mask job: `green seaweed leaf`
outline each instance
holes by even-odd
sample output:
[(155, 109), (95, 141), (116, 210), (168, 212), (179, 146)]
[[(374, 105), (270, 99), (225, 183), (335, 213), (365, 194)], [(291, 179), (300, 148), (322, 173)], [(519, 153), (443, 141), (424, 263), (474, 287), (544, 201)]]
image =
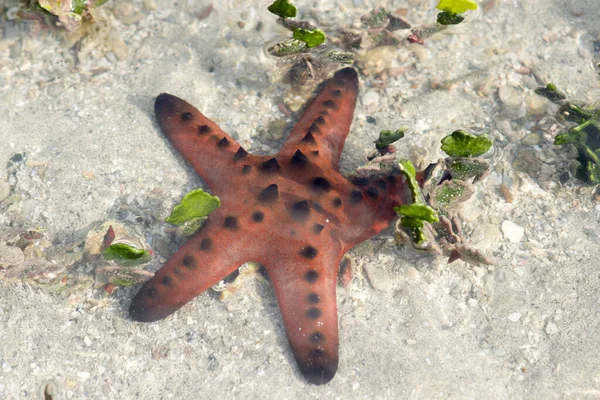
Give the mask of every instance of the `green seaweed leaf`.
[(585, 144), (586, 139), (586, 135), (583, 130), (575, 129), (579, 127), (569, 129), (568, 133), (562, 133), (555, 136), (554, 143), (556, 145), (562, 145), (571, 144), (575, 145), (580, 144)]
[(432, 223), (439, 222), (439, 219), (434, 209), (424, 204), (412, 204), (408, 205), (404, 205), (394, 208), (398, 215), (403, 216), (409, 217), (415, 219)]
[(326, 39), (326, 36), (324, 32), (318, 29), (312, 30), (305, 29), (301, 28), (294, 29), (293, 35), (294, 39), (296, 39), (305, 42), (308, 48), (316, 47), (324, 43)]
[(431, 194), (430, 204), (438, 209), (450, 208), (450, 207), (463, 202), (469, 199), (473, 195), (474, 191), (472, 185), (467, 182), (456, 179), (443, 181), (442, 184), (435, 187)]
[(442, 25), (455, 25), (461, 23), (464, 19), (465, 18), (461, 15), (444, 11), (438, 14), (437, 18), (437, 22)]
[(486, 134), (477, 136), (472, 135), (462, 130), (456, 130), (452, 134), (445, 137), (441, 140), (442, 145), (441, 149), (446, 153), (452, 157), (477, 157), (487, 152), (492, 147), (493, 142)]
[(416, 179), (416, 171), (414, 165), (408, 160), (403, 160), (399, 162), (399, 167), (404, 176), (407, 178), (407, 183), (411, 192), (413, 199), (413, 203), (422, 203), (421, 199), (421, 195), (419, 185)]
[(408, 128), (400, 128), (395, 131), (387, 130), (383, 130), (381, 131), (378, 139), (375, 143), (377, 149), (379, 150), (383, 149), (389, 145), (400, 139), (404, 137), (404, 135)]
[(466, 181), (474, 178), (473, 182), (476, 182), (482, 179), (489, 171), (489, 164), (483, 160), (479, 158), (450, 157), (445, 160), (446, 166), (452, 177), (454, 179)]
[(559, 112), (563, 117), (567, 121), (579, 123), (583, 123), (593, 118), (594, 118), (594, 113), (598, 110), (590, 109), (570, 102), (560, 107)]
[(170, 216), (165, 219), (166, 222), (175, 225), (179, 225), (196, 218), (205, 217), (220, 206), (220, 199), (200, 189), (196, 189), (186, 194), (179, 204), (174, 207)]
[(335, 62), (337, 62), (345, 64), (352, 64), (354, 61), (354, 54), (350, 52), (347, 52), (335, 50), (331, 50), (325, 54), (326, 57), (331, 60)]
[(299, 53), (306, 52), (307, 50), (307, 46), (305, 42), (299, 40), (293, 39), (289, 39), (284, 41), (278, 42), (272, 45), (267, 48), (267, 52), (273, 56), (278, 57), (282, 57)]
[(566, 95), (562, 92), (558, 90), (556, 86), (552, 83), (548, 83), (545, 87), (540, 87), (536, 88), (534, 92), (539, 95), (544, 97), (553, 102), (557, 102), (565, 99)]
[(402, 217), (400, 221), (403, 227), (407, 229), (410, 233), (412, 235), (412, 239), (416, 244), (421, 245), (426, 242), (427, 238), (423, 229), (424, 228), (424, 224), (422, 220), (417, 219), (409, 217)]
[(384, 7), (379, 7), (372, 10), (367, 14), (361, 17), (361, 22), (362, 22), (372, 29), (380, 28), (384, 26), (388, 23), (389, 17), (389, 13)]
[(458, 14), (463, 13), (469, 10), (477, 10), (477, 4), (470, 0), (440, 0), (438, 5), (435, 7), (439, 10), (454, 14)]
[(268, 11), (282, 18), (294, 18), (297, 14), (297, 10), (295, 6), (288, 0), (276, 0), (268, 7)]
[(430, 207), (424, 204), (421, 199), (421, 192), (416, 177), (416, 171), (414, 165), (408, 160), (402, 160), (399, 165), (401, 171), (407, 179), (407, 183), (411, 192), (413, 199), (413, 204), (394, 207), (394, 209), (401, 218), (400, 222), (411, 234), (415, 243), (420, 245), (424, 243), (427, 239), (423, 229), (424, 227), (424, 221), (429, 222), (439, 222), (436, 212)]
[(107, 248), (103, 253), (104, 259), (116, 261), (119, 265), (128, 266), (137, 265), (146, 263), (150, 261), (152, 257), (151, 253), (147, 250), (141, 249), (125, 243), (114, 243)]

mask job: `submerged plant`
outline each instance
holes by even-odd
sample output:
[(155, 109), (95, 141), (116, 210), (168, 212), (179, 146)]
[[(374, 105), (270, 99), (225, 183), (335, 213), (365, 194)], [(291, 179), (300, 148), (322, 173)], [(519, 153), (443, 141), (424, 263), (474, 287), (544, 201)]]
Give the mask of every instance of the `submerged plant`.
[(466, 12), (470, 10), (477, 10), (477, 4), (470, 0), (440, 0), (440, 3), (435, 7), (443, 12), (438, 13), (437, 22), (442, 25), (454, 25), (461, 22), (465, 19), (461, 14)]
[(152, 252), (148, 250), (145, 240), (136, 236), (120, 234), (118, 237), (112, 225), (110, 225), (104, 237), (102, 244), (104, 248), (102, 255), (105, 260), (112, 261), (121, 266), (134, 266), (148, 263), (152, 258)]
[(556, 104), (560, 105), (558, 116), (569, 122), (575, 122), (577, 125), (558, 135), (554, 138), (554, 145), (572, 145), (576, 148), (578, 153), (577, 160), (579, 164), (576, 169), (575, 176), (579, 179), (589, 184), (600, 184), (600, 107), (597, 105), (587, 105), (577, 104), (566, 100), (566, 96), (561, 92), (557, 88), (554, 84), (550, 83), (546, 86), (535, 89), (536, 94), (545, 97)]
[[(292, 37), (269, 44), (266, 48), (267, 53), (280, 59), (276, 65), (283, 71), (275, 74), (293, 84), (301, 86), (312, 80), (317, 81), (325, 77), (330, 68), (340, 63), (351, 64), (357, 59), (361, 60), (368, 51), (381, 46), (398, 46), (408, 43), (423, 43), (425, 39), (451, 25), (464, 21), (464, 13), (477, 8), (476, 4), (469, 0), (441, 0), (437, 7), (440, 11), (436, 22), (413, 28), (403, 17), (395, 15), (384, 7), (376, 7), (360, 18), (364, 28), (358, 29), (341, 29), (334, 26), (316, 28), (311, 22), (295, 19), (297, 10), (290, 0), (277, 0), (268, 6), (269, 12), (278, 16), (277, 22), (292, 32)], [(327, 24), (327, 20), (322, 20), (321, 24)]]
[(165, 218), (165, 222), (175, 225), (180, 225), (195, 219), (205, 217), (220, 206), (220, 199), (200, 189), (196, 189), (186, 194), (181, 201), (181, 202), (174, 207), (169, 217)]
[[(405, 178), (411, 193), (412, 203), (394, 208), (400, 218), (396, 224), (396, 237), (400, 243), (410, 243), (416, 249), (446, 254), (451, 262), (457, 259), (461, 259), (472, 264), (491, 264), (492, 260), (467, 244), (462, 236), (459, 220), (453, 215), (455, 208), (473, 195), (474, 189), (472, 184), (484, 178), (489, 170), (489, 166), (485, 160), (475, 157), (489, 151), (493, 142), (485, 135), (475, 136), (461, 130), (442, 138), (443, 149), (451, 156), (428, 166), (425, 170), (418, 172), (410, 161), (406, 160), (400, 162), (398, 166)], [(383, 152), (372, 162), (388, 162), (390, 155)], [(391, 131), (383, 131), (381, 136), (391, 137)]]
[(424, 222), (434, 223), (439, 222), (439, 218), (434, 210), (423, 202), (421, 198), (422, 197), (419, 186), (417, 182), (416, 173), (414, 166), (409, 160), (404, 160), (399, 163), (400, 169), (406, 179), (412, 195), (412, 204), (393, 208), (401, 218), (399, 222), (410, 232), (412, 241), (419, 246), (423, 246), (426, 241), (426, 235), (424, 231)]
[(480, 135), (478, 136), (469, 134), (463, 130), (458, 130), (445, 137), (441, 141), (442, 145), (441, 148), (445, 153), (452, 157), (476, 157), (488, 152), (492, 145), (492, 142), (487, 135)]
[(25, 7), (18, 12), (22, 19), (31, 19), (50, 23), (51, 19), (47, 18), (53, 16), (63, 28), (70, 32), (79, 30), (84, 22), (93, 20), (92, 14), (95, 8), (107, 2), (109, 0), (33, 0)]

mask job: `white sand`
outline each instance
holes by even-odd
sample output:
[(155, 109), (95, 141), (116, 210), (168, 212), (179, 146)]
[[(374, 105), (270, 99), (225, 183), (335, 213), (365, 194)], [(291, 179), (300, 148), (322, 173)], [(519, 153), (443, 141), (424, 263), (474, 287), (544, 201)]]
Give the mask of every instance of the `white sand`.
[[(498, 260), (493, 268), (473, 268), (461, 262), (448, 264), (395, 247), (389, 231), (355, 248), (350, 254), (356, 274), (348, 288), (339, 288), (340, 366), (334, 381), (323, 387), (308, 386), (298, 372), (286, 341), (276, 302), (268, 284), (256, 277), (223, 302), (204, 294), (164, 321), (141, 325), (128, 319), (126, 310), (135, 290), (122, 289), (106, 300), (99, 290), (87, 289), (70, 296), (51, 295), (27, 280), (7, 279), (0, 270), (0, 399), (34, 399), (49, 382), (61, 393), (54, 399), (324, 398), (499, 399), (600, 399), (599, 204), (592, 202), (591, 189), (573, 180), (562, 186), (557, 177), (568, 169), (569, 151), (552, 145), (553, 134), (541, 130), (534, 146), (522, 144), (546, 108), (531, 91), (537, 86), (529, 70), (555, 83), (572, 98), (588, 101), (599, 99), (598, 73), (592, 68), (593, 40), (600, 40), (600, 6), (597, 0), (488, 0), (480, 16), (426, 41), (425, 47), (401, 47), (390, 65), (405, 72), (380, 84), (373, 77), (361, 76), (360, 98), (370, 89), (366, 105), (357, 104), (354, 124), (342, 158), (342, 170), (349, 171), (362, 164), (380, 128), (399, 118), (415, 120), (417, 132), (401, 141), (400, 153), (417, 161), (435, 161), (439, 156), (439, 139), (457, 128), (488, 130), (497, 142), (491, 176), (477, 186), (477, 192), (462, 214), (465, 231), (474, 245)], [(153, 98), (163, 90), (190, 101), (253, 152), (274, 152), (282, 141), (265, 136), (268, 123), (284, 117), (276, 107), (286, 87), (269, 81), (275, 62), (265, 57), (261, 48), (278, 34), (285, 34), (264, 9), (267, 2), (226, 0), (214, 3), (215, 11), (202, 22), (193, 17), (210, 2), (158, 1), (152, 11), (152, 1), (104, 5), (118, 15), (115, 26), (129, 52), (125, 58), (118, 40), (109, 55), (94, 47), (79, 60), (45, 32), (30, 37), (22, 26), (1, 19), (5, 34), (0, 46), (0, 180), (12, 182), (4, 167), (14, 153), (26, 152), (30, 161), (47, 163), (44, 173), (32, 163), (16, 174), (11, 191), (20, 195), (10, 208), (0, 208), (0, 230), (9, 231), (9, 225), (44, 228), (46, 236), (57, 246), (84, 238), (90, 227), (104, 220), (116, 203), (158, 200), (161, 215), (188, 190), (203, 185), (162, 136), (153, 118)], [(321, 17), (334, 26), (359, 25), (359, 17), (372, 6), (407, 7), (412, 24), (432, 21), (434, 1), (373, 1), (329, 1)], [(504, 220), (525, 228), (521, 239), (502, 236)], [(502, 181), (510, 187), (514, 201), (508, 204), (498, 191)], [(297, 2), (302, 12), (312, 16), (318, 2)], [(449, 89), (430, 89), (433, 82), (456, 81)], [(554, 107), (540, 126), (550, 130)], [(259, 19), (264, 24), (260, 34), (253, 29)], [(377, 127), (366, 122), (367, 114), (378, 121)]]

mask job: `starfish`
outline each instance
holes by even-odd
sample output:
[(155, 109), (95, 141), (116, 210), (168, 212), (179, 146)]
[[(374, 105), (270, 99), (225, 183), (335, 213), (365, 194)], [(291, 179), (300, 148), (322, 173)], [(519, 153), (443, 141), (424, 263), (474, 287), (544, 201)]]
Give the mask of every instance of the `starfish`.
[(167, 138), (221, 200), (222, 206), (210, 214), (204, 226), (168, 260), (166, 264), (140, 289), (130, 305), (130, 315), (135, 321), (150, 322), (166, 317), (234, 271), (245, 262), (254, 261), (263, 265), (274, 288), (290, 346), (301, 373), (312, 384), (325, 384), (333, 378), (338, 368), (338, 325), (336, 301), (336, 285), (339, 265), (345, 251), (385, 229), (395, 217), (394, 206), (410, 202), (410, 194), (403, 176), (395, 174), (371, 179), (361, 178), (347, 179), (339, 173), (338, 163), (352, 121), (358, 90), (358, 78), (354, 69), (347, 68), (339, 71), (324, 84), (291, 131), (280, 151), (275, 156), (261, 156), (249, 154), (230, 136), (188, 103), (164, 92), (155, 99), (155, 112), (159, 125)]

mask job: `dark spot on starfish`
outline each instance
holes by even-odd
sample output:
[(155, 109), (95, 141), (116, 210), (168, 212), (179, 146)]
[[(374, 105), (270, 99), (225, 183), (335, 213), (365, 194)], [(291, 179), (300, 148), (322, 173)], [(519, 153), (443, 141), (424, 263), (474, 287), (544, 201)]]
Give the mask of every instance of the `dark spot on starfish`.
[(262, 222), (264, 218), (264, 213), (260, 211), (255, 211), (254, 213), (253, 211), (252, 217), (253, 221), (258, 222)]
[(308, 127), (308, 132), (312, 134), (319, 133), (320, 133), (320, 129), (317, 124), (313, 122), (309, 128)]
[(317, 157), (319, 155), (319, 151), (317, 149), (316, 151), (312, 151), (311, 154), (313, 157)]
[(292, 157), (290, 161), (291, 165), (301, 166), (305, 166), (308, 162), (308, 158), (299, 150), (297, 150)]
[(319, 224), (314, 224), (312, 229), (315, 234), (319, 234), (324, 228), (324, 226)]
[(164, 276), (161, 281), (162, 284), (166, 286), (170, 286), (172, 283), (172, 278), (168, 276)]
[(377, 188), (373, 187), (369, 187), (366, 191), (367, 195), (373, 198), (378, 198), (378, 192)]
[(314, 319), (318, 319), (321, 315), (322, 314), (320, 310), (321, 309), (315, 308), (308, 309), (306, 313), (307, 318), (314, 320)]
[(315, 144), (316, 142), (313, 135), (309, 132), (304, 136), (304, 137), (302, 140), (303, 142), (311, 144)]
[(279, 171), (280, 167), (280, 166), (276, 158), (272, 158), (268, 160), (263, 162), (260, 167), (261, 171), (266, 172), (274, 172)]
[(197, 267), (197, 265), (196, 261), (194, 257), (190, 255), (186, 255), (183, 259), (183, 264), (186, 268), (193, 269)]
[(193, 116), (190, 112), (185, 112), (181, 114), (181, 120), (185, 122), (192, 120)]
[(337, 107), (336, 103), (332, 100), (327, 100), (323, 102), (323, 106), (327, 107), (325, 108), (333, 109)]
[(209, 126), (205, 125), (200, 125), (198, 128), (198, 133), (202, 135), (205, 135), (211, 132), (211, 128)]
[(331, 93), (335, 98), (340, 97), (342, 93), (341, 90), (337, 89), (336, 89), (331, 92)]
[(230, 144), (229, 140), (225, 137), (224, 137), (217, 142), (217, 146), (220, 148), (224, 148), (229, 146)]
[(353, 190), (350, 195), (350, 201), (354, 204), (356, 204), (362, 200), (363, 196), (362, 192), (358, 190)]
[(251, 165), (244, 165), (242, 169), (242, 174), (244, 175), (248, 174), (251, 170)]
[(314, 200), (312, 203), (312, 207), (315, 211), (320, 212), (322, 211), (322, 208), (319, 202), (314, 202)]
[(342, 203), (342, 199), (339, 197), (337, 197), (332, 200), (332, 205), (334, 208), (338, 208), (341, 207)]
[(396, 176), (392, 175), (390, 175), (386, 177), (386, 180), (391, 184), (395, 183), (396, 181)]
[(320, 301), (320, 297), (318, 294), (314, 293), (310, 293), (307, 297), (307, 301), (312, 304), (318, 304)]
[(225, 228), (229, 229), (230, 230), (237, 230), (239, 227), (238, 221), (236, 217), (231, 216), (227, 216), (225, 219), (224, 224)]
[(311, 270), (307, 272), (304, 277), (307, 282), (310, 283), (315, 283), (319, 276), (318, 272), (314, 270)]
[(157, 292), (155, 287), (151, 286), (150, 287), (149, 286), (145, 292), (146, 296), (147, 296), (151, 298), (156, 296)]
[(213, 246), (212, 240), (208, 238), (204, 238), (206, 239), (203, 239), (200, 245), (200, 250), (207, 251), (212, 250)]
[(322, 115), (320, 116), (319, 117), (315, 119), (315, 122), (320, 125), (326, 124), (324, 123), (326, 122), (323, 116)]
[(355, 177), (353, 178), (352, 179), (352, 183), (355, 185), (360, 187), (365, 186), (369, 183), (369, 179), (365, 177)]
[(241, 147), (240, 147), (234, 156), (234, 160), (240, 160), (245, 158), (248, 156), (248, 152)]
[(375, 184), (378, 188), (382, 190), (386, 190), (387, 186), (387, 183), (383, 180), (377, 180), (375, 183)]
[(290, 215), (294, 220), (299, 221), (304, 221), (308, 219), (310, 215), (310, 207), (307, 200), (303, 200), (297, 202), (293, 204), (289, 210)]
[(312, 259), (315, 258), (318, 252), (317, 251), (314, 247), (310, 246), (304, 246), (302, 249), (300, 254), (304, 257), (308, 259)]
[(314, 343), (319, 343), (323, 341), (324, 339), (324, 335), (320, 332), (315, 332), (309, 335), (309, 340)]
[(322, 194), (326, 193), (331, 190), (331, 186), (330, 182), (326, 179), (322, 177), (317, 177), (312, 180), (311, 184), (311, 188), (314, 192), (318, 194)]
[[(324, 354), (324, 350), (320, 348), (315, 348), (308, 353), (310, 358), (321, 358)], [(318, 369), (318, 366), (317, 368), (314, 369)]]
[(330, 113), (326, 110), (322, 110), (321, 113), (323, 116), (328, 116), (329, 114)]
[(173, 270), (174, 275), (178, 276), (182, 276), (183, 275), (183, 271), (178, 267), (174, 267)]
[(276, 184), (272, 184), (263, 190), (262, 190), (258, 197), (259, 201), (263, 203), (272, 203), (278, 199), (279, 195), (278, 191), (278, 187)]

